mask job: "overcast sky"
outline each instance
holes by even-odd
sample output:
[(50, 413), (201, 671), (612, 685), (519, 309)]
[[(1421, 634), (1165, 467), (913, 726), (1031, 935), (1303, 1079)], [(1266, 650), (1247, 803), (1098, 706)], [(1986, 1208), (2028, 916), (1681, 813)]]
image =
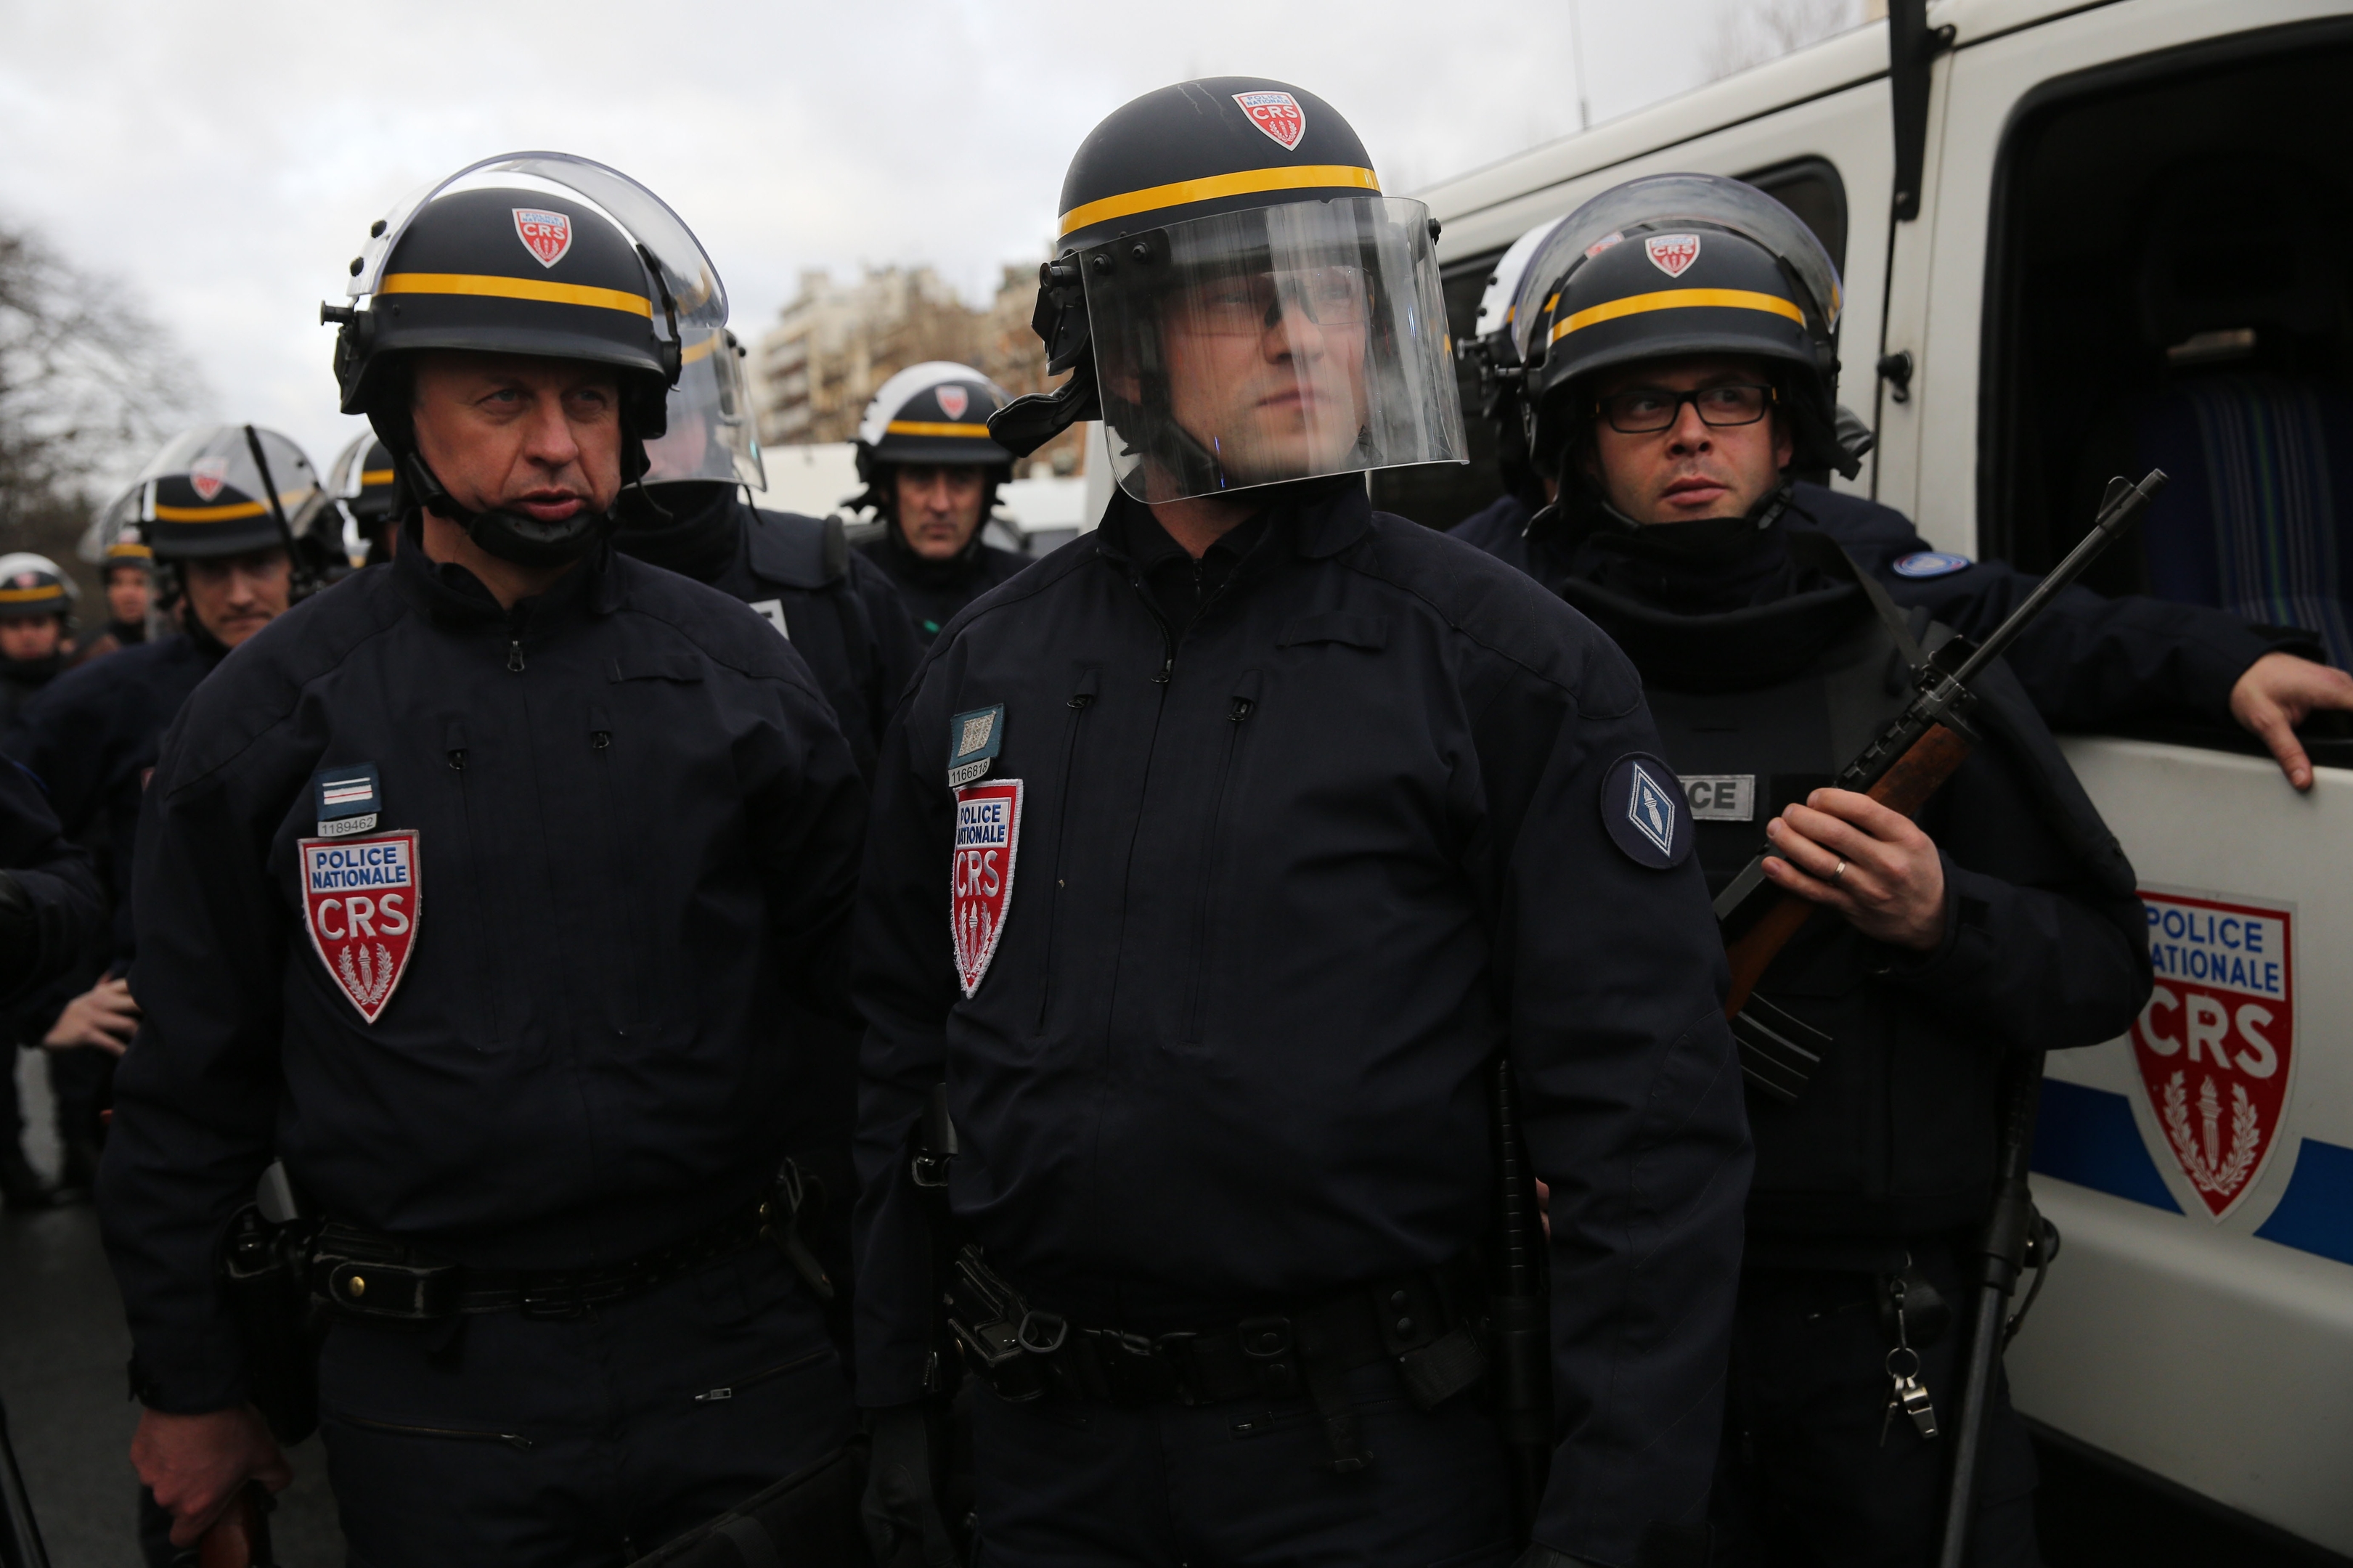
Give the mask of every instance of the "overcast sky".
[[(1350, 117), (1391, 191), (1407, 191), (1577, 129), (1567, 0), (1359, 0), (1340, 5), (1216, 0), (1060, 6), (923, 0), (892, 5), (583, 0), (417, 0), (381, 9), (273, 0), (0, 0), (0, 222), (34, 227), (78, 265), (119, 279), (200, 367), (213, 418), (251, 419), (290, 434), (323, 470), (361, 424), (338, 416), (319, 300), (335, 298), (369, 224), (404, 195), (479, 157), (527, 147), (573, 151), (617, 166), (663, 196), (697, 231), (727, 280), (740, 332), (763, 331), (807, 268), (932, 263), (976, 301), (994, 287), (1000, 262), (1034, 260), (1045, 249), (1065, 163), (1086, 131), (1120, 103), (1166, 82), (1200, 75), (1261, 73), (1308, 86)], [(1592, 112), (1606, 119), (1698, 84), (1707, 47), (1735, 0), (1582, 0)]]

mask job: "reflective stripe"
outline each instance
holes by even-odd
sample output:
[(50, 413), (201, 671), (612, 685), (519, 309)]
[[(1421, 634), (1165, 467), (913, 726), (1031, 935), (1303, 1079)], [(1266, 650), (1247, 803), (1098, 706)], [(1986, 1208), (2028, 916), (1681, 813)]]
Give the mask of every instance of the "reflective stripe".
[(396, 479), (396, 469), (385, 469), (364, 470), (361, 476), (361, 481), (364, 487), (392, 484)]
[(54, 585), (23, 589), (0, 589), (0, 603), (16, 604), (46, 599), (64, 600), (63, 588)]
[(1776, 314), (1805, 325), (1804, 312), (1786, 299), (1757, 291), (1718, 289), (1688, 289), (1651, 292), (1606, 302), (1572, 314), (1554, 329), (1548, 341), (1556, 342), (1573, 331), (1619, 318), (1662, 310), (1682, 308), (1727, 308), (1746, 309)]
[(989, 432), (986, 424), (962, 424), (893, 420), (886, 425), (885, 435), (963, 437), (987, 439)]
[(153, 510), (157, 521), (183, 522), (208, 522), (230, 521), (261, 515), (267, 510), (266, 504), (259, 501), (212, 507), (187, 508), (157, 504)]
[(1234, 195), (1297, 189), (1340, 186), (1358, 188), (1378, 195), (1380, 190), (1375, 172), (1366, 168), (1339, 165), (1304, 165), (1260, 169), (1167, 184), (1097, 200), (1061, 215), (1059, 232), (1062, 237), (1092, 223), (1161, 208)]
[(496, 276), (436, 273), (405, 273), (389, 275), (381, 281), (379, 294), (434, 294), (497, 297), (609, 309), (651, 319), (651, 303), (647, 298), (628, 291), (528, 279)]

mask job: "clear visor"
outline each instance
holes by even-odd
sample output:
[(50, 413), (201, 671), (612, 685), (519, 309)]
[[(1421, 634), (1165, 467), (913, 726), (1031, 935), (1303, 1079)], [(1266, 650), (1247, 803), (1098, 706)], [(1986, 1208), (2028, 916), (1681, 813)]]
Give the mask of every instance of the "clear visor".
[(346, 500), (357, 497), (364, 487), (364, 460), (375, 441), (373, 435), (364, 434), (347, 446), (332, 465), (326, 489), (329, 495)]
[(660, 439), (647, 443), (647, 484), (697, 480), (739, 483), (765, 491), (765, 470), (755, 433), (749, 385), (735, 338), (723, 329), (685, 330), (681, 378), (668, 395), (668, 430)]
[(1083, 258), (1086, 293), (1113, 471), (1128, 494), (1151, 503), (1343, 472), (1467, 460), (1436, 255), (1423, 203), (1366, 197), (1290, 204), (1192, 220), (1102, 246)]
[(688, 326), (722, 327), (727, 320), (728, 303), (723, 286), (706, 252), (682, 220), (657, 196), (625, 174), (591, 160), (559, 153), (525, 151), (480, 161), (405, 199), (385, 216), (380, 232), (367, 241), (361, 257), (361, 268), (346, 284), (347, 296), (355, 300), (376, 293), (385, 263), (411, 220), (432, 200), (453, 190), (509, 182), (492, 176), (522, 175), (572, 192), (597, 206), (653, 256), (678, 310), (681, 336)]
[(135, 542), (144, 542), (141, 523), (141, 502), (146, 488), (143, 484), (136, 484), (120, 495), (92, 520), (77, 542), (76, 555), (84, 562), (95, 565), (103, 562), (111, 546), (126, 539)]
[(1547, 236), (1524, 272), (1512, 310), (1513, 339), (1524, 363), (1530, 357), (1532, 335), (1542, 323), (1547, 299), (1582, 259), (1622, 240), (1627, 228), (1656, 229), (1685, 222), (1702, 222), (1737, 233), (1764, 247), (1787, 266), (1815, 301), (1824, 331), (1835, 331), (1843, 303), (1837, 270), (1811, 229), (1788, 207), (1758, 188), (1721, 175), (1671, 174), (1635, 179), (1604, 192), (1569, 214)]
[[(288, 438), (270, 430), (236, 425), (195, 428), (176, 437), (142, 469), (137, 488), (118, 505), (136, 500), (139, 510), (129, 521), (153, 522), (153, 481), (187, 475), (202, 500), (230, 489), (249, 500), (265, 500), (274, 491), (280, 506), (291, 515), (321, 490), (317, 477), (307, 457)], [(255, 447), (268, 468), (267, 479), (256, 458)]]

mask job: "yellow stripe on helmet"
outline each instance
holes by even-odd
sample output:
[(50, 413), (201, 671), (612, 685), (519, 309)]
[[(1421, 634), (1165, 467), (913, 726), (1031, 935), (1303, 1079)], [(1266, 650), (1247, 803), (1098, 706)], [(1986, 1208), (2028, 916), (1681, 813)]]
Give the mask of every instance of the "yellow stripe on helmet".
[(1554, 342), (1577, 331), (1620, 318), (1662, 310), (1684, 308), (1726, 308), (1752, 310), (1776, 314), (1805, 325), (1805, 316), (1799, 307), (1786, 299), (1758, 291), (1721, 289), (1683, 289), (1651, 292), (1608, 301), (1574, 313), (1555, 327), (1548, 341)]
[(156, 504), (153, 510), (155, 518), (164, 521), (206, 523), (233, 521), (261, 515), (268, 510), (265, 503), (255, 501), (210, 507), (183, 507)]
[(384, 277), (378, 291), (385, 294), (427, 294), (493, 297), (608, 309), (651, 319), (652, 306), (649, 298), (627, 291), (537, 279), (489, 275), (435, 273), (397, 273)]
[(153, 560), (153, 549), (142, 542), (119, 541), (106, 547), (106, 557), (110, 562), (121, 559)]
[(1341, 186), (1363, 189), (1378, 195), (1381, 188), (1372, 169), (1341, 165), (1306, 165), (1266, 168), (1161, 184), (1084, 204), (1060, 216), (1059, 235), (1065, 236), (1094, 223), (1157, 209), (1236, 195), (1308, 188)]
[(360, 477), (363, 487), (390, 485), (396, 481), (396, 470), (390, 468), (363, 470)]
[(0, 589), (0, 604), (14, 604), (29, 603), (47, 599), (63, 600), (64, 595), (61, 585), (52, 584), (45, 586), (24, 589)]
[(987, 439), (990, 434), (986, 424), (968, 424), (894, 420), (886, 424), (885, 434), (919, 437), (978, 438)]

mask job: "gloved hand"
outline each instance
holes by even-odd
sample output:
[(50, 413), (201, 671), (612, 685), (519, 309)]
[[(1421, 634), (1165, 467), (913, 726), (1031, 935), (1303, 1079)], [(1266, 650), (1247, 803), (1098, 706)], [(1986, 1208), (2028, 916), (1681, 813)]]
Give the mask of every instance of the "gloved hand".
[(933, 1464), (933, 1415), (924, 1405), (901, 1405), (878, 1413), (871, 1428), (870, 1470), (860, 1511), (870, 1544), (880, 1568), (958, 1568), (958, 1554), (939, 1509)]

